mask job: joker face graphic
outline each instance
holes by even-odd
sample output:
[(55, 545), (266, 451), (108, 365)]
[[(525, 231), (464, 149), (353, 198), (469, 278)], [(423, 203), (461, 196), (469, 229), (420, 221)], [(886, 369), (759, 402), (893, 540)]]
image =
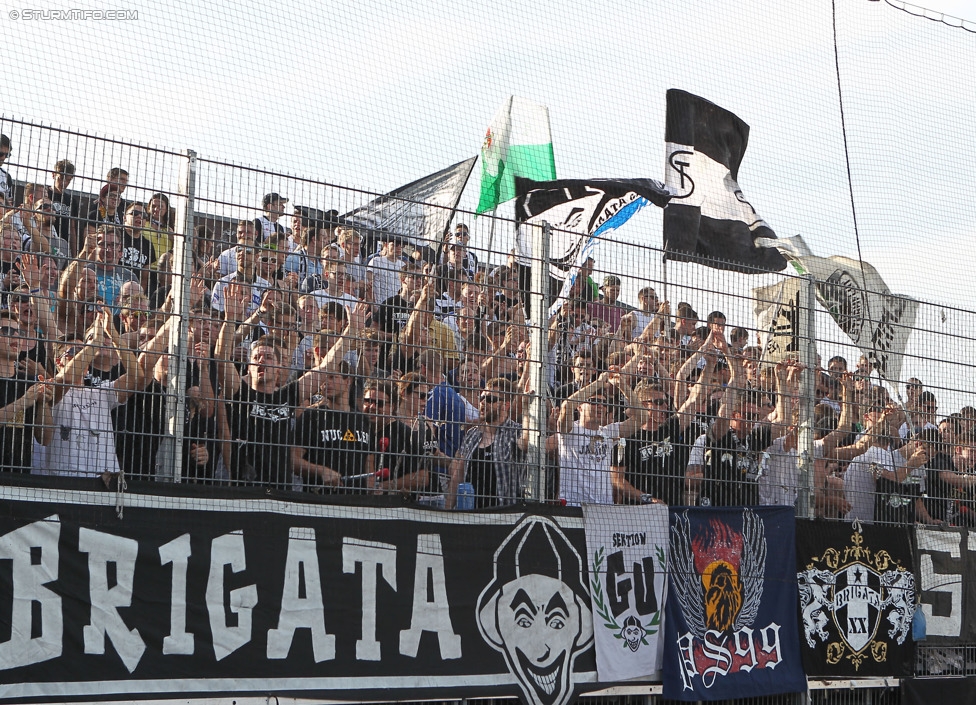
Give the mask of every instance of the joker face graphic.
[(626, 618), (623, 624), (621, 635), (632, 652), (636, 652), (642, 643), (647, 634), (647, 632), (637, 617), (631, 615)]
[(510, 671), (517, 679), (527, 702), (537, 705), (563, 705), (572, 695), (572, 675), (575, 658), (592, 643), (593, 635), (589, 599), (583, 580), (582, 563), (579, 555), (556, 524), (545, 517), (528, 517), (521, 522), (496, 552), (494, 579), (479, 596), (477, 617), (482, 636), (494, 648), (503, 654)]

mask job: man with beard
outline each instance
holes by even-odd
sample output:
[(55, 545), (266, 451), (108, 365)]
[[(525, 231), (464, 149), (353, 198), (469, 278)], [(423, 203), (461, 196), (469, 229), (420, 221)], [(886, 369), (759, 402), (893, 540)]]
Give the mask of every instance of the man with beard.
[(400, 401), (396, 388), (391, 381), (383, 380), (369, 380), (364, 387), (363, 396), (363, 410), (370, 418), (373, 430), (374, 451), (376, 459), (376, 478), (370, 479), (368, 486), (374, 486), (376, 479), (384, 482), (398, 478), (403, 482), (405, 478), (411, 478), (411, 484), (424, 487), (428, 479), (421, 463), (423, 449), (417, 442), (418, 437), (396, 416)]
[(579, 554), (559, 527), (547, 517), (531, 516), (523, 520), (504, 541), (495, 554), (493, 578), (479, 596), (476, 615), (481, 636), (493, 649), (502, 653), (510, 672), (517, 680), (526, 701), (532, 705), (565, 705), (573, 696), (573, 669), (576, 660), (593, 642), (593, 626), (589, 594), (582, 580), (583, 564)]
[(688, 433), (700, 400), (704, 396), (703, 385), (700, 380), (675, 414), (672, 400), (660, 383), (641, 382), (634, 391), (642, 407), (647, 410), (647, 420), (638, 432), (621, 447), (617, 446), (617, 457), (613, 467), (614, 497), (616, 503), (627, 504), (661, 501), (671, 506), (684, 505), (685, 472), (691, 447), (695, 439), (695, 431)]
[[(250, 345), (247, 372), (242, 378), (233, 362), (234, 334), (245, 313), (250, 297), (251, 287), (244, 283), (228, 282), (224, 300), (225, 322), (221, 329), (216, 348), (223, 396), (228, 403), (227, 413), (231, 439), (235, 447), (229, 464), (234, 477), (242, 482), (268, 484), (281, 488), (292, 487), (292, 447), (294, 443), (293, 419), (296, 410), (321, 384), (321, 372), (333, 368), (335, 359), (341, 359), (341, 352), (352, 343), (344, 339), (328, 353), (321, 363), (293, 382), (285, 383), (290, 374), (289, 360), (283, 358), (282, 343), (265, 335)], [(365, 310), (358, 306), (346, 329), (345, 337), (354, 340), (362, 326)]]
[(455, 508), (458, 484), (469, 481), (474, 487), (475, 509), (514, 504), (521, 497), (527, 471), (523, 456), (528, 446), (528, 423), (518, 424), (510, 418), (514, 391), (512, 381), (502, 378), (493, 378), (487, 382), (479, 400), (479, 424), (469, 429), (451, 466), (448, 508)]
[[(349, 491), (363, 490), (372, 486), (375, 463), (373, 452), (373, 432), (368, 417), (350, 405), (350, 366), (339, 357), (336, 369), (324, 370), (319, 390), (322, 396), (321, 400), (303, 412), (297, 423), (296, 444), (291, 451), (294, 468), (304, 479), (307, 487), (314, 490), (324, 486), (335, 491), (342, 487)], [(348, 338), (342, 338), (335, 346), (347, 345)]]

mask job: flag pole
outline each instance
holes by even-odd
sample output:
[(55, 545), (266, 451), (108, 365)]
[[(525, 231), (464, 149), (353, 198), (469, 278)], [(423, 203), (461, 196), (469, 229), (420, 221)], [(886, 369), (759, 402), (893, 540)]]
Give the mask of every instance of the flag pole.
[(666, 253), (662, 253), (662, 291), (661, 296), (663, 301), (669, 301), (668, 292), (668, 275), (667, 258)]
[(491, 210), (491, 221), (488, 244), (487, 250), (486, 267), (490, 268), (490, 265), (493, 253), (493, 246), (495, 233), (496, 219), (496, 214), (497, 206)]

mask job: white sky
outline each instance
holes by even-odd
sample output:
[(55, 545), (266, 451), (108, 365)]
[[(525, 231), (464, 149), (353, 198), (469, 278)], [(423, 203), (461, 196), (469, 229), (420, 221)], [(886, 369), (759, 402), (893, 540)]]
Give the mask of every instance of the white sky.
[[(739, 176), (743, 191), (779, 236), (801, 233), (817, 254), (857, 256), (838, 107), (829, 0), (770, 2), (735, 0), (621, 0), (611, 5), (584, 1), (352, 0), (235, 3), (143, 2), (98, 3), (100, 9), (135, 9), (139, 20), (127, 22), (12, 20), (9, 13), (36, 6), (28, 0), (1, 1), (0, 42), (4, 48), (2, 114), (173, 149), (193, 148), (202, 156), (383, 192), (478, 153), (487, 124), (508, 93), (549, 105), (559, 177), (663, 177), (664, 91), (679, 86), (734, 111), (752, 126), (749, 148)], [(976, 338), (976, 318), (945, 306), (973, 308), (971, 252), (976, 218), (976, 138), (973, 134), (976, 34), (907, 15), (882, 1), (837, 0), (839, 55), (862, 252), (896, 292), (941, 304), (922, 307), (913, 354), (975, 359), (971, 344), (945, 334)], [(47, 167), (59, 156), (71, 156), (86, 175), (97, 179), (111, 162), (129, 166), (135, 182), (154, 189), (171, 183), (174, 158), (141, 155), (120, 148), (103, 155), (68, 137), (51, 144), (37, 130), (13, 137)], [(215, 200), (256, 201), (264, 191), (279, 190), (297, 201), (344, 210), (356, 200), (294, 181), (209, 168), (202, 190)], [(720, 306), (750, 325), (748, 299), (723, 300), (714, 290), (743, 293), (772, 279), (735, 277), (697, 267), (672, 265), (667, 278), (690, 286), (669, 296), (693, 301), (701, 314)], [(645, 277), (660, 281), (665, 275), (656, 256), (629, 246), (603, 244), (600, 265), (625, 274), (630, 299)], [(625, 242), (660, 246), (660, 211), (649, 207), (615, 235)], [(948, 387), (976, 387), (972, 367), (947, 369), (919, 359), (911, 370)], [(974, 0), (925, 0), (935, 10), (976, 19)], [(461, 205), (473, 209), (477, 199), (477, 167)], [(508, 249), (512, 235), (499, 227), (494, 248)], [(487, 244), (487, 221), (475, 222), (475, 239)], [(826, 355), (840, 348), (840, 332), (822, 331), (839, 342), (821, 347)], [(78, 4), (51, 2), (42, 9), (68, 9)]]

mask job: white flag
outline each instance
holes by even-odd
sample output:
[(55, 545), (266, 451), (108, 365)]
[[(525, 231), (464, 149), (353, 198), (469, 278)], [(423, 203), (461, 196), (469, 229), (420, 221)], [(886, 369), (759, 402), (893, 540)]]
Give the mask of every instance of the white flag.
[(798, 359), (800, 352), (800, 282), (794, 277), (786, 277), (781, 282), (769, 286), (753, 289), (753, 295), (755, 304), (756, 328), (763, 337), (762, 362), (776, 363), (784, 359)]
[(818, 300), (885, 380), (899, 381), (904, 352), (914, 325), (918, 301), (892, 293), (876, 269), (868, 263), (840, 256), (820, 257), (812, 255), (800, 236), (769, 241), (791, 260), (795, 269), (801, 274), (812, 274), (816, 280), (816, 295)]
[(663, 655), (662, 643), (667, 564), (669, 513), (667, 505), (654, 504), (634, 507), (599, 505), (584, 505), (583, 510), (586, 535), (598, 678), (605, 682), (654, 677), (661, 672)]

